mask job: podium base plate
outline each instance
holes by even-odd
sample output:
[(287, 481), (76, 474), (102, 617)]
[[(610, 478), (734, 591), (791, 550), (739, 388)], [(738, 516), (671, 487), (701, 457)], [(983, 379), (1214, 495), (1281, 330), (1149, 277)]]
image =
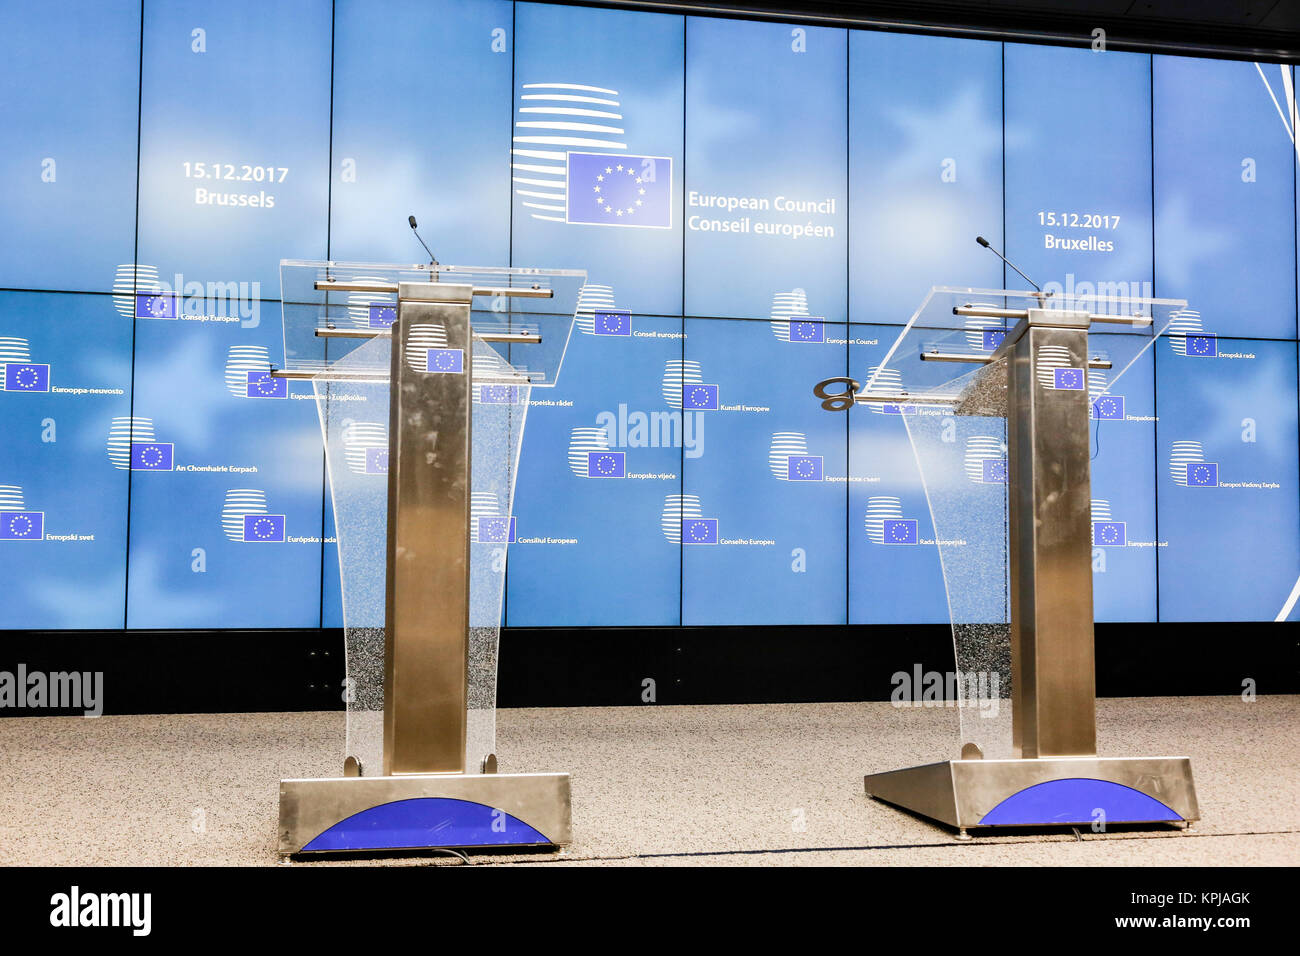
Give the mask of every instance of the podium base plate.
[(278, 851), (281, 857), (303, 854), (434, 849), (474, 849), (563, 846), (571, 842), (570, 779), (568, 773), (508, 774), (466, 774), (462, 773), (282, 780), (280, 784)]
[(1053, 757), (1049, 758), (951, 760), (865, 776), (865, 792), (872, 797), (962, 830), (978, 827), (1035, 826), (1074, 826), (1095, 824), (1186, 823), (1200, 819), (1188, 757)]

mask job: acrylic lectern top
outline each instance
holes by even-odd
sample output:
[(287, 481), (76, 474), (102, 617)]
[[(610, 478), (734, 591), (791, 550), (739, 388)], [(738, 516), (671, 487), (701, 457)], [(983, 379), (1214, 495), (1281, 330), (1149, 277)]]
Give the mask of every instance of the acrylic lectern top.
[(1187, 309), (1187, 301), (1120, 295), (934, 287), (897, 337), (881, 363), (866, 372), (861, 392), (876, 395), (897, 394), (902, 400), (953, 399), (970, 383), (973, 367), (994, 355), (1005, 337), (1032, 310), (1067, 311), (1086, 318), (1090, 335), (1090, 358), (1107, 363), (1107, 336), (1142, 337), (1147, 341), (1115, 351), (1117, 360), (1094, 389), (1094, 399), (1110, 390), (1160, 335), (1184, 335), (1190, 349), (1199, 347), (1199, 339), (1209, 337), (1200, 330), (1199, 314)]
[(476, 356), (486, 351), (476, 346), (475, 378), (485, 375), (499, 381), (504, 373), (538, 388), (556, 384), (586, 279), (585, 270), (568, 270), (290, 260), (281, 260), (285, 370), (328, 375), (332, 369), (347, 369), (349, 376), (369, 372), (387, 377), (386, 351), (360, 348), (373, 338), (388, 335), (397, 315), (398, 287), (403, 283), (440, 283), (473, 287), (471, 325), (475, 334), (486, 339), (501, 362), (483, 363)]

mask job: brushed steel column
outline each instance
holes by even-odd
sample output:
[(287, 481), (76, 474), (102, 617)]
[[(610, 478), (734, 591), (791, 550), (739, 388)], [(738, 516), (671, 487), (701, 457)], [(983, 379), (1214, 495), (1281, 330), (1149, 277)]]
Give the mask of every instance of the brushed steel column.
[[(392, 342), (389, 433), (388, 527), (383, 775), (464, 772), (467, 707), (471, 429), (471, 285), (402, 282)], [(423, 371), (428, 347), (444, 347), (438, 329), (445, 333), (445, 347), (462, 351), (459, 372)]]
[[(1096, 754), (1094, 648), (1091, 553), (1089, 397), (1086, 385), (1088, 315), (1054, 310), (1030, 310), (1029, 317), (1012, 332), (1008, 349), (1008, 486), (1013, 722), (1013, 743), (1021, 757), (1091, 756)], [(1054, 368), (1080, 369), (1082, 389), (1055, 388)]]

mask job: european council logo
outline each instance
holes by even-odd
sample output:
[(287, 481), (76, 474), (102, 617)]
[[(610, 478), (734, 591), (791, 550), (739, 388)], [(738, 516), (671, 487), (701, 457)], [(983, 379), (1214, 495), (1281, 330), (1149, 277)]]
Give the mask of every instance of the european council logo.
[(703, 380), (702, 367), (699, 362), (691, 360), (668, 360), (665, 364), (665, 369), (661, 384), (661, 393), (667, 405), (673, 408), (680, 409), (684, 408), (683, 398), (689, 388), (699, 386), (705, 390), (697, 393), (691, 392), (692, 398), (703, 401), (706, 405), (712, 389), (712, 398), (717, 399), (717, 385), (706, 386)]
[[(1124, 421), (1126, 417), (1125, 400), (1124, 396), (1108, 394), (1106, 370), (1095, 369), (1089, 371), (1087, 377), (1090, 405), (1090, 418), (1099, 421)], [(1097, 357), (1105, 359), (1109, 357), (1103, 352), (1098, 352)]]
[(1126, 522), (1113, 520), (1108, 499), (1091, 499), (1092, 541), (1094, 547), (1126, 547)]
[(288, 379), (272, 377), (270, 373), (272, 366), (269, 350), (262, 346), (231, 346), (228, 350), (225, 372), (225, 383), (229, 393), (238, 398), (288, 399)]
[(877, 544), (886, 545), (919, 545), (919, 527), (917, 519), (903, 517), (900, 498), (889, 496), (870, 496), (868, 500), (864, 521), (868, 539)]
[(664, 539), (676, 545), (681, 545), (681, 532), (687, 522), (715, 522), (716, 528), (716, 519), (708, 519), (699, 505), (699, 494), (669, 494), (663, 498), (663, 510), (659, 516), (659, 528), (663, 533)]
[(43, 529), (44, 513), (26, 510), (22, 487), (15, 485), (0, 485), (0, 541), (43, 541)]
[(704, 516), (699, 497), (694, 495), (666, 495), (661, 518), (661, 529), (664, 536), (671, 543), (686, 545), (719, 545), (719, 534), (718, 519)]
[[(876, 394), (901, 396), (906, 392), (901, 375), (896, 369), (879, 366), (874, 366), (869, 369), (867, 379), (870, 387), (863, 390)], [(912, 410), (912, 407), (894, 403), (883, 403), (873, 402), (868, 406), (874, 414), (885, 414), (900, 415)]]
[(107, 446), (108, 459), (118, 470), (170, 472), (174, 469), (174, 443), (156, 441), (153, 419), (146, 417), (115, 417), (111, 421)]
[(1084, 391), (1087, 386), (1085, 370), (1072, 365), (1072, 360), (1069, 349), (1063, 346), (1041, 346), (1038, 351), (1035, 369), (1038, 383), (1041, 387), (1057, 390)]
[(422, 372), (434, 371), (429, 366), (431, 353), (447, 351), (448, 341), (445, 326), (441, 323), (421, 323), (412, 325), (406, 338), (405, 351), (403, 357), (407, 364), (413, 371)]
[(1197, 310), (1183, 309), (1173, 313), (1164, 331), (1173, 353), (1187, 357), (1217, 357), (1217, 334), (1204, 332), (1201, 314)]
[(387, 474), (389, 447), (387, 423), (353, 421), (344, 427), (342, 433), (345, 460), (349, 471), (354, 474), (364, 476), (382, 476)]
[(629, 311), (616, 308), (613, 286), (588, 283), (584, 285), (579, 294), (574, 323), (581, 333), (590, 335), (624, 337), (631, 337), (631, 315)]
[(1172, 444), (1169, 463), (1171, 478), (1177, 484), (1183, 487), (1219, 487), (1218, 463), (1206, 461), (1202, 444), (1198, 441), (1177, 441)]
[(3, 389), (7, 392), (47, 393), (50, 389), (50, 364), (32, 363), (28, 339), (17, 337), (0, 337), (0, 365), (3, 369)]
[(805, 290), (797, 288), (789, 292), (779, 292), (774, 294), (770, 319), (770, 328), (774, 336), (781, 341), (796, 343), (817, 344), (825, 343), (825, 323), (823, 317), (809, 315)]
[(133, 263), (124, 263), (117, 266), (111, 291), (115, 310), (123, 317), (128, 319), (138, 317), (139, 302), (138, 295), (159, 294), (162, 288), (157, 267)]
[(966, 320), (964, 335), (968, 345), (973, 351), (990, 353), (995, 351), (1002, 345), (1007, 333), (1003, 320), (989, 317), (970, 317)]
[(607, 151), (602, 156), (623, 160), (627, 147), (617, 90), (575, 83), (529, 83), (522, 86), (512, 148), (512, 180), (521, 203), (534, 219), (564, 223), (567, 217), (568, 167), (568, 149), (575, 146)]
[(800, 432), (775, 432), (772, 437), (769, 447), (769, 468), (773, 476), (779, 480), (788, 481), (810, 481), (819, 482), (823, 480), (823, 457), (808, 454), (806, 435)]
[(492, 492), (474, 492), (471, 496), (471, 539), (472, 543), (491, 544), (515, 544), (515, 517), (502, 513), (498, 496)]
[(282, 543), (286, 542), (285, 515), (268, 513), (266, 493), (257, 489), (230, 489), (226, 492), (221, 518), (223, 530), (228, 539), (235, 542), (254, 543)]
[(568, 455), (571, 471), (579, 478), (626, 478), (626, 453), (610, 450), (608, 433), (604, 427), (574, 427), (571, 432)]
[(569, 151), (567, 155), (567, 168), (565, 222), (569, 224), (671, 229), (672, 197), (672, 159), (667, 157), (580, 152)]
[(969, 480), (978, 484), (1006, 484), (1008, 480), (1007, 448), (1003, 439), (996, 436), (970, 436), (966, 441), (964, 469)]

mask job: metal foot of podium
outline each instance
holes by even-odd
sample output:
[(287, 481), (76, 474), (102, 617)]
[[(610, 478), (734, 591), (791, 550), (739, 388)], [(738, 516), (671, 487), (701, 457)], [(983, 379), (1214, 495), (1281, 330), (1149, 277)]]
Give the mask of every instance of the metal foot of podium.
[(1064, 826), (1151, 823), (1189, 823), (1200, 818), (1188, 757), (1115, 758), (1073, 757), (995, 760), (953, 760), (865, 776), (866, 794), (953, 827), (964, 833), (968, 828), (1006, 826)]
[(281, 780), (277, 853), (281, 855), (402, 850), (530, 847), (539, 848), (564, 846), (571, 842), (570, 777), (565, 773), (521, 774), (446, 774)]

